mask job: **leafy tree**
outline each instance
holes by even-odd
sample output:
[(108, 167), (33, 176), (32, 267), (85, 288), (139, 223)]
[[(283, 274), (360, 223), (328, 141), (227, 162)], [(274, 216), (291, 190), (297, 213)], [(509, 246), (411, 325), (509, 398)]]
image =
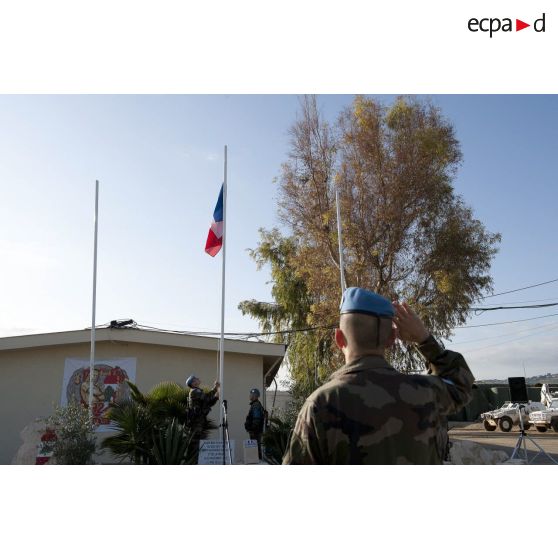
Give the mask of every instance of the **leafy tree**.
[[(330, 325), (337, 323), (340, 297), (338, 244), (335, 199), (335, 188), (339, 191), (347, 285), (371, 289), (391, 299), (405, 299), (416, 309), (431, 331), (440, 338), (450, 339), (453, 328), (466, 322), (471, 304), (493, 289), (490, 268), (501, 235), (489, 233), (453, 188), (453, 182), (463, 157), (452, 125), (432, 103), (402, 96), (389, 107), (371, 98), (357, 96), (333, 124), (326, 122), (319, 113), (315, 97), (305, 98), (301, 105), (301, 113), (291, 129), (291, 149), (279, 177), (279, 217), (286, 233), (262, 230), (260, 244), (251, 253), (259, 267), (271, 265), (273, 303), (244, 300), (239, 306), (242, 311), (258, 319), (264, 331), (315, 328), (310, 331), (282, 334), (275, 339), (289, 344), (287, 360), (293, 381), (293, 393), (308, 393), (340, 364), (340, 355), (333, 345)], [(402, 369), (411, 370), (421, 366), (420, 356), (398, 345), (389, 358)]]
[(313, 328), (312, 311), (314, 300), (303, 277), (297, 269), (296, 257), (300, 247), (295, 237), (285, 237), (276, 229), (269, 231), (260, 229), (261, 240), (257, 249), (250, 251), (251, 257), (256, 261), (258, 269), (269, 263), (271, 270), (273, 303), (260, 302), (253, 299), (241, 302), (239, 307), (242, 312), (258, 319), (264, 332), (279, 332), (272, 335), (272, 340), (289, 346), (284, 360), (296, 381), (289, 386), (293, 397), (297, 400), (303, 401), (323, 380), (330, 372), (328, 366), (335, 357), (330, 340), (330, 328)]

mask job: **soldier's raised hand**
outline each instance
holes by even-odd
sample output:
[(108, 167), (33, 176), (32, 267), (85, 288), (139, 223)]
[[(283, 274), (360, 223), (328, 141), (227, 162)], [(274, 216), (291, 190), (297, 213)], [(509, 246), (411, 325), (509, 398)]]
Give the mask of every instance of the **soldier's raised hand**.
[(394, 322), (397, 328), (398, 337), (403, 341), (408, 342), (423, 343), (428, 338), (430, 334), (417, 314), (410, 308), (406, 302), (400, 303), (394, 302), (395, 313)]

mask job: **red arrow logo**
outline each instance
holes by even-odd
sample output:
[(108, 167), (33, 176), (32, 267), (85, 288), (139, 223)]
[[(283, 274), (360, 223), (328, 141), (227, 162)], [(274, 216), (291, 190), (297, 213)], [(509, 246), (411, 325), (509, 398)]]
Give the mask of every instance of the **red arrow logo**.
[(524, 29), (531, 26), (530, 25), (530, 24), (524, 22), (518, 19), (516, 19), (516, 31), (519, 31)]

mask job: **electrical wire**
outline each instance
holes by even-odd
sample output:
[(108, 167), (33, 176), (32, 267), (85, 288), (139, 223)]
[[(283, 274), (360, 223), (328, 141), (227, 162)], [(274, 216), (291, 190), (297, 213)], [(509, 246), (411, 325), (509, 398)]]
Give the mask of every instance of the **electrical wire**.
[(485, 324), (472, 325), (464, 326), (456, 326), (452, 329), (463, 329), (470, 328), (485, 327), (497, 325), (501, 325), (513, 323), (516, 323), (541, 319), (548, 317), (558, 316), (558, 312), (554, 314), (552, 314), (525, 319), (500, 322)]
[[(500, 346), (509, 343), (520, 341), (526, 338), (536, 335), (540, 335), (540, 333), (530, 333), (532, 334), (524, 335), (520, 337), (497, 343), (475, 348), (470, 350), (467, 350), (467, 354), (477, 352), (489, 348)], [(556, 325), (552, 328), (550, 328), (546, 331), (550, 331), (558, 329), (558, 325)]]
[(506, 337), (521, 335), (527, 332), (544, 329), (550, 326), (558, 325), (558, 321), (553, 321), (548, 324), (531, 328), (529, 328), (514, 332), (502, 334), (494, 336), (472, 339), (461, 341), (455, 343), (451, 343), (452, 347), (466, 344), (483, 342), (488, 340), (501, 338)]
[(501, 305), (507, 305), (524, 304), (539, 303), (541, 302), (556, 301), (556, 297), (552, 297), (552, 298), (539, 299), (531, 300), (523, 300), (511, 302), (500, 302)]
[(477, 308), (473, 307), (469, 309), (472, 311), (479, 312), (491, 311), (495, 310), (518, 309), (528, 309), (549, 307), (558, 306), (558, 302), (554, 302), (556, 303), (552, 303), (533, 305), (511, 306), (485, 307), (487, 308)]
[[(224, 332), (227, 337), (233, 337), (255, 338), (266, 337), (274, 335), (288, 335), (288, 334), (322, 330), (331, 330), (336, 328), (337, 324), (325, 326), (316, 326), (305, 328), (283, 330), (267, 332)], [(219, 336), (221, 332), (201, 331), (174, 330), (152, 327), (147, 325), (134, 322), (133, 325), (123, 327), (119, 329), (137, 329), (162, 333), (168, 333), (197, 336)], [(535, 320), (558, 316), (557, 313), (518, 320), (513, 320), (484, 324), (456, 326), (452, 329), (465, 329), (509, 324)], [(110, 323), (96, 327), (110, 327)]]
[[(257, 339), (274, 335), (285, 335), (296, 333), (314, 331), (325, 329), (334, 329), (338, 325), (330, 325), (328, 326), (316, 326), (305, 328), (284, 330), (267, 332), (227, 332), (223, 334), (229, 337), (243, 338), (248, 339), (253, 338)], [(132, 325), (122, 326), (119, 329), (133, 328), (156, 332), (198, 336), (219, 336), (221, 332), (177, 330), (153, 327), (144, 324), (140, 324), (134, 321)], [(553, 303), (521, 306), (474, 307), (469, 310), (480, 313), (488, 311), (514, 309), (531, 309), (558, 306), (558, 302)], [(519, 320), (514, 320), (484, 324), (461, 326), (456, 326), (452, 329), (462, 329), (493, 326), (542, 319), (548, 317), (557, 316), (557, 313), (548, 315)], [(494, 294), (481, 297), (481, 299), (490, 298), (521, 291), (553, 283), (558, 282), (558, 278), (552, 280)], [(107, 323), (96, 327), (111, 327), (111, 323)]]
[[(322, 329), (336, 329), (337, 324), (326, 326), (317, 326), (306, 328), (267, 332), (263, 333), (259, 332), (244, 333), (234, 332), (228, 332), (224, 334), (230, 337), (263, 337), (273, 335), (288, 334), (301, 332), (314, 331)], [(551, 317), (558, 316), (558, 313), (533, 317), (528, 319), (514, 320), (484, 324), (460, 326), (456, 326), (452, 329), (462, 329), (484, 327), (529, 321)], [(174, 333), (192, 335), (220, 335), (220, 332), (199, 332), (171, 330), (166, 330), (138, 324), (138, 328), (150, 331), (169, 333)]]
[(540, 283), (535, 284), (520, 288), (489, 295), (487, 295), (483, 297), (480, 297), (483, 299), (490, 298), (503, 295), (504, 294), (508, 294), (525, 290), (552, 283), (558, 282), (558, 278), (552, 280)]
[[(225, 332), (224, 335), (231, 337), (258, 337), (265, 336), (286, 334), (302, 332), (314, 331), (322, 329), (333, 329), (337, 327), (337, 325), (331, 325), (329, 326), (316, 326), (305, 328), (284, 330), (268, 332)], [(149, 331), (168, 333), (172, 333), (188, 335), (207, 336), (215, 336), (220, 335), (220, 332), (200, 331), (171, 330), (167, 329), (157, 328), (142, 324), (136, 324), (137, 329), (141, 329)]]

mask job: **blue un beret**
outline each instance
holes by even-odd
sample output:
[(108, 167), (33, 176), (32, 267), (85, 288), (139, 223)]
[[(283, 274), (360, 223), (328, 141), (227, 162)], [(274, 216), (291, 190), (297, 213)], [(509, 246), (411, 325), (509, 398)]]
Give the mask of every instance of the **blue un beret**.
[(361, 313), (380, 317), (393, 318), (395, 314), (392, 303), (386, 298), (375, 293), (361, 288), (352, 287), (346, 289), (342, 297), (340, 309), (340, 314), (355, 313)]

